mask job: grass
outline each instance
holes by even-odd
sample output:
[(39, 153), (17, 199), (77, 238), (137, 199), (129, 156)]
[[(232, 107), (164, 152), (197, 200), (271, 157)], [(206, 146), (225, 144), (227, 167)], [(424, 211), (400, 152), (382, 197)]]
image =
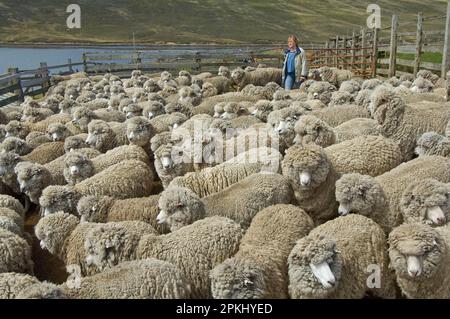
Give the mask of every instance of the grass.
[[(366, 8), (373, 0), (354, 1), (350, 0), (184, 0), (79, 0), (75, 2), (81, 6), (82, 29), (78, 30), (70, 30), (66, 28), (66, 19), (68, 15), (64, 10), (73, 0), (0, 0), (0, 8), (2, 16), (0, 20), (0, 41), (6, 43), (30, 43), (39, 42), (50, 43), (75, 42), (94, 43), (130, 43), (134, 31), (137, 43), (165, 44), (170, 43), (209, 43), (232, 44), (255, 43), (285, 43), (288, 34), (295, 33), (300, 37), (301, 44), (324, 43), (328, 37), (338, 34), (348, 34), (353, 30), (358, 31), (365, 25), (368, 14)], [(446, 0), (425, 1), (421, 0), (401, 0), (394, 2), (387, 0), (378, 0), (382, 15), (382, 27), (389, 25), (393, 13), (399, 14), (401, 22), (415, 21), (417, 12), (422, 11), (425, 16), (441, 15), (445, 11)], [(426, 22), (426, 28), (441, 30), (445, 21), (440, 20)]]
[[(442, 53), (426, 52), (425, 52), (421, 54), (420, 59), (423, 62), (428, 62), (435, 63), (439, 64), (442, 63)], [(415, 54), (413, 53), (397, 53), (397, 57), (400, 59), (409, 60), (414, 60), (415, 58)]]

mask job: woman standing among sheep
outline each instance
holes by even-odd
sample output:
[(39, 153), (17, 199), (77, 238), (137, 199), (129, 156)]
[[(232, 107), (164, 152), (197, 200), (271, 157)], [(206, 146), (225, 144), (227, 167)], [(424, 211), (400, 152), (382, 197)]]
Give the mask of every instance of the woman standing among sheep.
[(298, 46), (298, 40), (296, 36), (290, 35), (288, 38), (288, 50), (285, 51), (285, 58), (283, 66), (282, 77), (282, 82), (286, 90), (291, 90), (291, 89), (300, 87), (301, 83), (305, 81), (307, 77), (308, 71), (308, 63), (305, 51)]

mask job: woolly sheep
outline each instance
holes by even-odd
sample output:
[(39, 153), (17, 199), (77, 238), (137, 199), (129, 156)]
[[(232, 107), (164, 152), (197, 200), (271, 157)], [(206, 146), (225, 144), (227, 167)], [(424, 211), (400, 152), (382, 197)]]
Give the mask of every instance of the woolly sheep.
[(341, 142), (355, 138), (359, 136), (375, 135), (379, 135), (378, 127), (378, 123), (374, 120), (369, 118), (354, 118), (339, 125), (333, 128), (334, 133), (336, 137), (336, 142), (340, 143)]
[(218, 75), (221, 76), (228, 78), (230, 78), (231, 77), (231, 73), (228, 67), (224, 66), (220, 66), (218, 70)]
[(180, 125), (188, 119), (188, 117), (184, 114), (177, 112), (173, 112), (175, 113), (167, 114), (163, 114), (155, 117), (150, 120), (150, 123), (154, 130), (155, 135), (156, 134), (172, 130), (175, 126), (175, 128)]
[(25, 211), (23, 206), (18, 199), (15, 198), (11, 196), (3, 194), (0, 194), (0, 207), (7, 208), (11, 209), (17, 213), (23, 218), (25, 217)]
[[(210, 217), (198, 221), (191, 225), (186, 226), (175, 232), (164, 235), (144, 235), (138, 240), (130, 238), (120, 238), (121, 234), (111, 228), (102, 232), (96, 229), (91, 232), (85, 243), (89, 258), (97, 268), (102, 269), (109, 268), (123, 261), (134, 259), (156, 258), (170, 263), (179, 268), (191, 286), (191, 298), (211, 298), (209, 271), (215, 266), (236, 253), (243, 233), (239, 225), (229, 219), (222, 217)], [(106, 247), (105, 243), (110, 243)]]
[(426, 132), (417, 140), (417, 145), (414, 152), (419, 156), (426, 155), (438, 155), (446, 157), (450, 157), (450, 138), (441, 135), (434, 132)]
[(161, 195), (153, 195), (146, 197), (123, 199), (122, 200), (107, 196), (86, 196), (81, 198), (77, 205), (77, 211), (80, 216), (82, 222), (86, 221), (99, 223), (114, 222), (133, 220), (139, 220), (148, 223), (154, 227), (157, 232), (161, 234), (167, 232), (167, 227), (164, 225), (158, 224), (156, 218), (159, 212), (158, 205), (158, 201)]
[(432, 92), (434, 88), (434, 86), (432, 82), (422, 77), (418, 77), (412, 84), (411, 89), (410, 87), (411, 92), (416, 93), (423, 93)]
[[(288, 259), (289, 291), (291, 298), (298, 299), (318, 299), (355, 299), (362, 298), (368, 293), (383, 298), (395, 298), (394, 278), (389, 270), (389, 261), (387, 251), (387, 243), (384, 232), (375, 222), (361, 215), (347, 215), (327, 222), (313, 229), (309, 235), (300, 239), (292, 250)], [(378, 285), (368, 280), (372, 265), (377, 265), (380, 274)]]
[(262, 209), (269, 206), (277, 204), (286, 204), (295, 203), (294, 193), (292, 188), (288, 179), (281, 175), (277, 174), (266, 174), (254, 174), (232, 185), (217, 193), (204, 197), (201, 199), (193, 192), (189, 188), (170, 187), (161, 194), (158, 204), (161, 210), (157, 218), (159, 223), (166, 223), (172, 232), (192, 223), (207, 216), (221, 216), (229, 218), (239, 223), (243, 229), (248, 228), (254, 216)]
[(17, 272), (24, 273), (33, 274), (33, 262), (31, 258), (31, 249), (27, 241), (19, 236), (7, 230), (0, 228), (0, 273), (13, 272)]
[(265, 208), (256, 215), (241, 241), (239, 251), (233, 256), (215, 267), (210, 273), (212, 294), (214, 298), (219, 299), (223, 298), (228, 299), (261, 299), (288, 298), (287, 258), (294, 245), (295, 241), (307, 235), (313, 229), (313, 223), (310, 217), (300, 208), (290, 205), (280, 204)]
[(240, 90), (249, 84), (258, 85), (263, 86), (270, 82), (274, 82), (278, 84), (281, 84), (282, 73), (282, 69), (272, 68), (258, 68), (254, 71), (248, 72), (244, 71), (242, 68), (235, 68), (231, 73), (231, 78), (237, 86), (239, 91)]
[(70, 152), (71, 151), (89, 147), (89, 145), (85, 142), (89, 134), (85, 133), (81, 133), (76, 135), (67, 137), (65, 140), (64, 145), (64, 149), (66, 153)]
[(339, 176), (336, 172), (331, 162), (323, 149), (316, 145), (307, 145), (303, 146), (293, 146), (287, 150), (286, 154), (282, 162), (282, 173), (293, 182), (296, 197), (300, 207), (304, 209), (313, 219), (316, 225), (334, 217), (338, 206), (334, 195), (335, 189), (335, 183)]
[(138, 160), (149, 165), (150, 164), (149, 159), (145, 151), (141, 147), (134, 145), (123, 145), (115, 148), (99, 156), (92, 158), (82, 153), (75, 151), (67, 154), (64, 160), (64, 167), (63, 174), (66, 182), (70, 185), (74, 185), (102, 171), (111, 166), (119, 163), (125, 160)]
[(66, 299), (67, 297), (58, 286), (48, 282), (41, 282), (35, 277), (23, 273), (9, 272), (9, 273), (0, 273), (0, 299), (50, 299)]
[(341, 106), (322, 108), (324, 109), (313, 110), (309, 115), (313, 115), (327, 123), (330, 127), (335, 127), (352, 119), (357, 118), (370, 118), (370, 114), (367, 108), (362, 107), (354, 105), (339, 105)]
[(128, 139), (126, 135), (126, 125), (123, 123), (115, 123), (118, 125), (112, 125), (112, 122), (108, 123), (100, 120), (92, 120), (88, 125), (88, 136), (86, 140), (87, 144), (103, 153), (118, 146), (129, 144)]
[(339, 91), (342, 92), (346, 92), (350, 94), (355, 97), (357, 95), (361, 88), (361, 86), (358, 82), (353, 79), (350, 80), (342, 82), (339, 88)]
[(326, 66), (318, 69), (319, 74), (322, 81), (324, 81), (328, 82), (337, 87), (338, 87), (345, 81), (349, 80), (354, 77), (354, 74), (350, 71), (346, 70), (342, 70), (332, 67), (326, 67)]
[(22, 114), (21, 121), (35, 123), (41, 121), (54, 114), (50, 109), (38, 107), (32, 107), (28, 106), (23, 108)]
[(100, 196), (111, 196), (120, 199), (145, 196), (151, 195), (154, 185), (153, 181), (154, 177), (152, 172), (148, 165), (140, 161), (134, 160), (126, 160), (114, 165), (113, 165), (99, 173), (79, 183), (72, 187), (66, 186), (49, 186), (43, 191), (39, 201), (45, 215), (59, 211), (70, 212), (76, 214), (76, 206), (79, 199), (83, 196), (93, 195)]
[(254, 109), (251, 114), (257, 118), (262, 121), (267, 122), (267, 118), (270, 113), (274, 110), (271, 102), (267, 100), (260, 100), (255, 104)]
[(173, 179), (178, 176), (182, 176), (189, 172), (194, 171), (193, 159), (188, 156), (181, 146), (170, 143), (159, 147), (154, 154), (155, 158), (154, 165), (159, 178), (162, 182), (164, 188), (166, 188)]
[(209, 83), (213, 85), (217, 91), (218, 94), (221, 94), (226, 93), (231, 91), (232, 81), (231, 79), (224, 76), (219, 76), (207, 78), (204, 80), (204, 84)]
[(268, 127), (273, 129), (274, 133), (276, 133), (279, 138), (279, 143), (280, 151), (282, 152), (288, 148), (293, 145), (293, 141), (295, 137), (294, 127), (297, 120), (305, 113), (303, 109), (297, 109), (292, 107), (288, 107), (280, 110), (273, 111), (268, 115), (267, 121)]
[(312, 83), (308, 89), (308, 99), (318, 99), (326, 105), (330, 103), (332, 95), (332, 93), (336, 91), (336, 87), (328, 82), (323, 81), (320, 81)]
[(48, 250), (51, 254), (56, 256), (67, 265), (76, 265), (80, 266), (81, 275), (91, 275), (97, 273), (98, 269), (92, 265), (87, 261), (88, 253), (85, 249), (85, 242), (92, 231), (97, 229), (102, 232), (109, 228), (114, 229), (124, 229), (131, 236), (141, 236), (145, 234), (155, 234), (154, 230), (149, 224), (138, 221), (128, 221), (117, 223), (100, 224), (92, 223), (79, 223), (79, 219), (72, 215), (61, 212), (58, 212), (41, 218), (35, 227), (35, 234), (40, 243), (41, 248)]
[(241, 92), (230, 92), (223, 94), (214, 96), (206, 98), (194, 109), (194, 114), (208, 114), (212, 116), (214, 115), (214, 108), (216, 104), (223, 102), (237, 102), (248, 101), (254, 103), (260, 99), (257, 97), (244, 94)]
[(48, 117), (44, 120), (35, 123), (25, 122), (11, 121), (7, 124), (6, 129), (8, 136), (15, 136), (24, 139), (30, 132), (35, 131), (42, 132), (46, 133), (48, 126), (52, 123), (66, 123), (72, 120), (71, 116), (68, 114), (62, 113), (60, 114), (56, 114)]
[(139, 104), (142, 106), (142, 115), (148, 118), (149, 119), (151, 119), (157, 116), (165, 113), (164, 106), (161, 102), (157, 101), (149, 101), (145, 102), (140, 102), (143, 104)]
[(70, 287), (66, 284), (62, 285), (62, 289), (70, 298), (79, 299), (186, 299), (190, 297), (190, 288), (189, 283), (179, 269), (169, 262), (159, 260), (152, 258), (148, 259), (124, 262), (116, 266), (101, 273), (86, 277), (80, 278), (79, 287)]
[(294, 143), (298, 145), (307, 144), (313, 143), (322, 147), (326, 147), (331, 145), (336, 142), (336, 137), (334, 132), (332, 128), (327, 124), (323, 121), (311, 115), (304, 115), (296, 122), (294, 128), (295, 136)]
[(205, 83), (204, 82), (201, 88), (201, 94), (202, 98), (206, 98), (218, 95), (218, 91), (214, 85), (208, 82)]
[(389, 248), (390, 266), (395, 272), (397, 282), (402, 292), (407, 298), (416, 299), (434, 298), (445, 299), (450, 298), (450, 277), (448, 273), (448, 266), (450, 262), (449, 251), (450, 240), (449, 229), (437, 228), (433, 228), (428, 225), (420, 223), (405, 223), (392, 231), (389, 236)]
[(7, 152), (12, 152), (18, 155), (25, 155), (31, 152), (32, 148), (27, 144), (25, 140), (15, 137), (7, 137), (0, 145), (0, 152), (4, 153)]
[(387, 88), (380, 86), (375, 90), (371, 96), (371, 113), (380, 126), (380, 134), (393, 140), (399, 144), (405, 160), (410, 160), (413, 156), (416, 141), (423, 133), (434, 130), (436, 133), (443, 134), (446, 126), (450, 118), (450, 110), (445, 111), (441, 109), (422, 110), (406, 106), (402, 99)]
[(429, 178), (412, 182), (405, 190), (401, 198), (400, 206), (403, 216), (403, 220), (407, 223), (420, 222), (435, 226), (440, 226), (447, 223), (449, 221), (450, 207), (450, 188), (446, 184), (434, 179)]
[(354, 96), (349, 93), (345, 91), (335, 91), (337, 92), (333, 92), (330, 99), (329, 106), (332, 107), (341, 105), (350, 104), (354, 102)]
[[(450, 160), (439, 156), (423, 156), (407, 162), (403, 163), (391, 170), (379, 176), (374, 177), (352, 174), (350, 178), (347, 178), (348, 183), (341, 182), (336, 194), (341, 200), (341, 204), (339, 210), (340, 214), (344, 214), (352, 212), (360, 212), (365, 215), (369, 213), (375, 216), (385, 216), (380, 218), (374, 217), (386, 229), (391, 229), (399, 225), (403, 222), (402, 210), (400, 204), (403, 193), (408, 186), (413, 182), (428, 178), (433, 178), (444, 183), (450, 183), (450, 177), (447, 172), (450, 171)], [(359, 194), (372, 194), (374, 195), (365, 197)]]

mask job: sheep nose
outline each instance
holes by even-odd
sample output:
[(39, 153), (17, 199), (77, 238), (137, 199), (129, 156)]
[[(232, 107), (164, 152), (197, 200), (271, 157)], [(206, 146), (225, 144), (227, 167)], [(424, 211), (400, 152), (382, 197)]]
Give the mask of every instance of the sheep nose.
[(418, 270), (409, 270), (408, 272), (410, 276), (414, 278), (417, 277), (417, 276), (419, 272)]
[(334, 286), (335, 284), (335, 279), (333, 279), (335, 278), (331, 279), (327, 281), (329, 285)]
[(440, 224), (441, 225), (445, 223), (445, 217), (438, 217), (437, 220), (438, 224)]

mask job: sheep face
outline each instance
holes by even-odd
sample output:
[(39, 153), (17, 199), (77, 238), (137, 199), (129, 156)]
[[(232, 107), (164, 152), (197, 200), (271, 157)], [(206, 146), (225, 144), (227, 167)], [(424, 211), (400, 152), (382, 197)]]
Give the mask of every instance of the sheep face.
[(437, 231), (427, 225), (416, 223), (405, 223), (393, 230), (389, 236), (389, 249), (390, 267), (393, 268), (398, 276), (413, 281), (419, 281), (426, 280), (434, 275), (439, 268), (442, 262), (443, 256), (447, 251), (448, 248)]
[(64, 167), (63, 174), (66, 181), (69, 185), (74, 185), (90, 177), (94, 174), (94, 170), (93, 165), (91, 160), (80, 153), (76, 152), (72, 152), (66, 156), (64, 160)]
[(70, 134), (69, 130), (67, 128), (64, 124), (58, 123), (52, 123), (48, 126), (47, 131), (47, 133), (49, 136), (54, 142), (59, 141), (64, 141)]
[(88, 126), (88, 136), (86, 140), (86, 144), (100, 151), (108, 149), (110, 142), (114, 135), (114, 133), (107, 123), (98, 122), (96, 121), (91, 121)]
[(80, 136), (70, 136), (65, 139), (64, 146), (65, 152), (68, 153), (74, 150), (75, 150), (88, 147), (88, 145), (85, 141), (85, 139)]
[(315, 82), (311, 84), (311, 85), (308, 89), (308, 99), (317, 99), (321, 101), (325, 104), (327, 105), (330, 103), (331, 99), (332, 93), (336, 91), (336, 87), (333, 85), (327, 82)]
[(52, 185), (47, 187), (42, 191), (42, 195), (39, 199), (39, 203), (41, 207), (42, 213), (45, 216), (53, 214), (57, 212), (71, 213), (74, 214), (76, 213), (76, 206), (78, 201), (80, 197), (71, 187), (67, 186)]
[(214, 299), (265, 299), (266, 285), (264, 276), (260, 266), (252, 260), (238, 260), (235, 258), (230, 258), (214, 268), (210, 273), (212, 294)]
[(221, 76), (228, 78), (232, 77), (231, 76), (231, 74), (229, 68), (225, 66), (220, 66), (218, 70), (218, 75)]
[(136, 116), (141, 116), (142, 114), (142, 107), (136, 104), (130, 104), (124, 108), (123, 111), (126, 115), (127, 120)]
[(418, 139), (416, 149), (415, 147), (415, 152), (418, 156), (427, 155), (432, 155), (434, 154), (430, 154), (436, 147), (444, 138), (444, 137), (440, 135), (435, 132), (429, 132), (425, 133)]
[(17, 182), (19, 183), (20, 191), (24, 193), (29, 197), (31, 201), (35, 203), (39, 203), (39, 198), (43, 189), (52, 182), (52, 178), (50, 172), (41, 165), (27, 162), (21, 162), (14, 168), (17, 178)]
[(107, 207), (113, 202), (113, 199), (109, 197), (91, 196), (83, 196), (79, 201), (77, 205), (77, 211), (80, 216), (80, 222), (106, 222), (105, 210), (108, 211)]
[(15, 180), (16, 176), (14, 170), (16, 164), (20, 162), (20, 156), (14, 153), (9, 152), (11, 153), (0, 153), (0, 176), (3, 180), (4, 181), (11, 180)]
[(245, 71), (241, 68), (235, 68), (231, 73), (231, 79), (237, 84), (241, 82), (244, 77), (245, 73)]
[(11, 232), (19, 236), (22, 236), (22, 231), (18, 225), (14, 222), (14, 220), (8, 217), (4, 216), (0, 216), (0, 229), (3, 229)]
[(296, 134), (294, 141), (295, 145), (310, 144), (314, 144), (318, 145), (322, 147), (326, 147), (334, 144), (335, 140), (335, 136), (333, 130), (326, 123), (315, 117), (311, 116), (305, 115), (298, 120), (295, 125), (294, 130)]
[(30, 131), (28, 127), (25, 124), (15, 120), (13, 120), (8, 123), (5, 128), (6, 134), (5, 136), (6, 138), (11, 136), (21, 138), (21, 139), (25, 139), (27, 135), (28, 135)]
[(217, 95), (218, 93), (217, 89), (210, 83), (206, 82), (208, 83), (204, 83), (201, 88), (201, 94), (203, 98), (211, 97)]
[(221, 117), (224, 112), (224, 106), (227, 104), (223, 102), (219, 103), (214, 106), (214, 113), (213, 117), (217, 118)]
[(24, 121), (33, 122), (37, 122), (42, 120), (45, 119), (45, 114), (41, 113), (39, 108), (28, 106), (23, 108), (23, 114), (21, 118), (21, 121), (26, 122)]
[(129, 236), (128, 235), (126, 229), (119, 227), (107, 227), (101, 226), (93, 229), (87, 234), (84, 244), (86, 255), (86, 262), (87, 266), (94, 267), (101, 271), (105, 269), (113, 267), (120, 263), (119, 254), (118, 252), (122, 250)]
[(72, 105), (73, 104), (66, 100), (64, 100), (60, 102), (58, 107), (59, 107), (60, 114), (61, 113), (65, 113), (69, 114), (71, 109)]
[(72, 115), (72, 123), (73, 123), (78, 126), (81, 130), (85, 131), (87, 128), (91, 120), (95, 118), (95, 116), (94, 112), (89, 109), (85, 107), (76, 107)]
[(241, 109), (240, 105), (237, 103), (235, 102), (225, 103), (223, 110), (224, 111), (221, 115), (220, 117), (223, 119), (228, 120), (233, 119), (238, 117), (238, 113)]
[(293, 146), (288, 149), (285, 157), (282, 163), (282, 173), (298, 185), (300, 189), (306, 191), (315, 189), (324, 183), (327, 179), (328, 175), (330, 172), (330, 163), (322, 148), (314, 145), (309, 145), (307, 146)]
[(203, 204), (199, 197), (189, 189), (181, 187), (168, 187), (161, 195), (158, 204), (160, 211), (157, 217), (157, 222), (160, 224), (167, 224), (171, 231), (173, 232), (198, 220), (204, 218), (205, 212)]
[(148, 79), (144, 84), (143, 87), (146, 93), (148, 93), (157, 92), (161, 90), (161, 89), (157, 83), (157, 82), (152, 79)]
[(149, 105), (145, 106), (143, 110), (143, 116), (148, 117), (146, 118), (151, 119), (157, 116), (165, 113), (163, 104), (157, 101), (151, 101)]
[(36, 236), (40, 241), (40, 245), (42, 249), (48, 250), (51, 254), (59, 256), (63, 254), (64, 245), (65, 241), (70, 234), (77, 226), (79, 221), (75, 216), (59, 212), (52, 215), (41, 218), (35, 228), (35, 232)]
[[(372, 94), (370, 98), (371, 102), (369, 108), (372, 115), (375, 120), (381, 125), (388, 121), (390, 122), (395, 121), (398, 123), (402, 120), (403, 114), (405, 108), (405, 104), (401, 97), (397, 95), (384, 86), (378, 86)], [(392, 123), (391, 128), (395, 129), (399, 126), (394, 124), (397, 123)]]
[(19, 155), (23, 155), (27, 154), (32, 151), (32, 150), (24, 140), (14, 137), (7, 137), (0, 146), (2, 154), (3, 153), (12, 152)]
[(353, 173), (351, 174), (346, 174), (339, 179), (336, 183), (336, 199), (340, 205), (338, 211), (339, 215), (344, 216), (351, 213), (354, 213), (370, 217), (374, 210), (380, 207), (383, 207), (385, 203), (385, 197), (384, 192), (379, 184), (375, 181), (374, 177)]
[(296, 245), (291, 252), (288, 259), (289, 287), (289, 291), (291, 298), (325, 298), (334, 292), (338, 288), (342, 269), (342, 261), (335, 242), (331, 239), (323, 237), (315, 238), (307, 237), (298, 241)]
[(130, 143), (136, 145), (143, 147), (149, 143), (154, 133), (153, 128), (148, 120), (144, 118), (140, 117), (136, 117), (127, 121), (127, 137)]
[(449, 220), (450, 208), (450, 191), (446, 185), (434, 179), (426, 179), (411, 183), (403, 194), (400, 202), (400, 206), (406, 222), (419, 222), (434, 226), (439, 226), (444, 224)]

